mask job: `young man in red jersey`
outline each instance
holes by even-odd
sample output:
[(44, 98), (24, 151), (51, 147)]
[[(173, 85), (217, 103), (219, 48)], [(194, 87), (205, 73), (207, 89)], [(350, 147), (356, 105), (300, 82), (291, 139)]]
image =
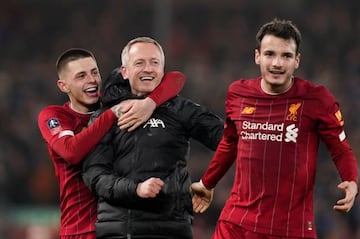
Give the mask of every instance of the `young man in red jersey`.
[(235, 161), (236, 163), (236, 175), (230, 195), (223, 208), (212, 239), (229, 238), (245, 239), (316, 238), (313, 205), (313, 197), (317, 155), (320, 139), (324, 142), (330, 152), (342, 181), (337, 187), (344, 192), (344, 198), (337, 201), (333, 208), (341, 212), (348, 212), (353, 206), (358, 190), (358, 168), (356, 159), (348, 142), (344, 130), (344, 122), (339, 109), (339, 105), (335, 98), (325, 87), (316, 85), (293, 75), (300, 62), (299, 48), (301, 40), (301, 33), (290, 21), (276, 19), (262, 26), (256, 36), (258, 45), (255, 51), (255, 62), (260, 66), (261, 76), (253, 79), (241, 79), (231, 84), (228, 91), (226, 102), (226, 115), (224, 135), (211, 162), (200, 181), (192, 184), (193, 198), (193, 208), (195, 212), (204, 212), (211, 203), (214, 187)]
[[(87, 128), (91, 114), (100, 106), (99, 97), (101, 78), (95, 57), (90, 51), (78, 48), (68, 50), (61, 54), (57, 61), (58, 80), (57, 84), (60, 90), (68, 95), (69, 101), (62, 105), (54, 105), (48, 106), (41, 111), (38, 118), (38, 125), (44, 139), (47, 144), (49, 153), (54, 165), (56, 175), (59, 181), (61, 218), (59, 234), (61, 238), (96, 239), (94, 226), (97, 214), (96, 209), (96, 198), (82, 181), (81, 172), (81, 161), (85, 156), (100, 140), (111, 127), (119, 115), (121, 127), (126, 127), (131, 130), (147, 120), (157, 105), (178, 94), (182, 88), (186, 78), (180, 73), (176, 72), (165, 75), (161, 85), (156, 89), (154, 94), (142, 100), (134, 100), (115, 105), (106, 111)], [(116, 90), (125, 95), (130, 93), (117, 88)]]

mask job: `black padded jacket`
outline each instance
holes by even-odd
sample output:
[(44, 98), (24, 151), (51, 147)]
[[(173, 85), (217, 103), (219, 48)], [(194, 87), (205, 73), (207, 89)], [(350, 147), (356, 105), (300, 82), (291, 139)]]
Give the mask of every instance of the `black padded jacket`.
[[(193, 238), (192, 227), (193, 218), (191, 196), (189, 189), (191, 181), (187, 166), (190, 153), (190, 138), (195, 139), (210, 149), (215, 150), (223, 134), (223, 120), (206, 108), (178, 95), (157, 108), (147, 122), (132, 132), (121, 130), (115, 125), (103, 139), (86, 158), (83, 163), (83, 178), (86, 184), (98, 198), (98, 219), (96, 223), (96, 238)], [(136, 193), (137, 184), (151, 177), (159, 177), (166, 183), (157, 198), (140, 198)]]

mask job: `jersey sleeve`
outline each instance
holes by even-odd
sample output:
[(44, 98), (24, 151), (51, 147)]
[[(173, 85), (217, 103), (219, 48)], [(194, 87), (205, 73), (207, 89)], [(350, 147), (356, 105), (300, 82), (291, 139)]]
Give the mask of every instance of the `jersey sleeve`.
[(179, 94), (183, 87), (185, 83), (186, 79), (185, 75), (180, 72), (176, 71), (172, 71), (172, 72), (165, 73), (165, 74), (160, 84), (156, 87), (154, 91), (150, 93), (148, 97), (152, 99), (157, 104), (155, 105), (159, 106), (168, 100), (174, 97), (178, 94)]
[(62, 112), (53, 108), (47, 108), (40, 112), (38, 119), (38, 125), (44, 139), (50, 148), (60, 157), (71, 164), (78, 164), (86, 155), (101, 139), (112, 126), (116, 118), (110, 109), (106, 111), (96, 119), (92, 125), (75, 134), (74, 123), (74, 119), (64, 112)]
[(221, 179), (233, 164), (236, 158), (237, 152), (237, 143), (236, 130), (232, 122), (229, 122), (228, 119), (225, 121), (224, 134), (207, 169), (203, 175), (201, 179), (206, 188), (210, 189), (214, 188)]
[(236, 125), (235, 127), (235, 122), (231, 119), (230, 115), (233, 110), (233, 101), (235, 97), (233, 91), (229, 90), (226, 101), (226, 117), (224, 127), (224, 134), (207, 169), (201, 179), (203, 183), (206, 188), (210, 189), (214, 188), (221, 179), (233, 164), (236, 161), (238, 140)]
[(324, 91), (322, 99), (326, 99), (326, 101), (322, 104), (326, 106), (323, 111), (319, 116), (320, 121), (319, 124), (319, 131), (321, 138), (329, 150), (332, 158), (336, 166), (340, 176), (343, 181), (353, 181), (358, 182), (358, 168), (356, 158), (346, 137), (344, 126), (344, 120), (341, 114), (340, 110), (339, 105), (331, 93), (324, 89)]

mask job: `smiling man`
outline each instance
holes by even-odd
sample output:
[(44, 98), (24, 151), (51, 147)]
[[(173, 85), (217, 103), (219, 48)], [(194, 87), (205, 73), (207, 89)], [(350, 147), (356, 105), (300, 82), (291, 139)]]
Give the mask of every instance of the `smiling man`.
[[(170, 98), (174, 97), (181, 89), (185, 80), (185, 76), (178, 72), (172, 72), (165, 74), (162, 84), (153, 91), (155, 95), (151, 95), (143, 100), (134, 100), (127, 103), (126, 107), (116, 104), (107, 110), (88, 127), (88, 122), (92, 113), (100, 106), (100, 89), (101, 79), (97, 63), (93, 54), (89, 50), (78, 48), (71, 48), (61, 54), (56, 63), (58, 74), (57, 86), (64, 93), (68, 95), (69, 101), (62, 105), (50, 105), (41, 110), (38, 117), (38, 126), (47, 145), (50, 156), (54, 166), (55, 173), (59, 182), (61, 216), (59, 233), (61, 238), (68, 239), (95, 239), (96, 198), (88, 189), (82, 180), (81, 173), (81, 162), (84, 157), (100, 140), (112, 126), (121, 113), (123, 117), (130, 113), (130, 121), (125, 119), (125, 125), (131, 128), (136, 127), (148, 119), (155, 107)], [(123, 96), (131, 93), (128, 90), (117, 87), (112, 90)], [(116, 81), (116, 86), (121, 85), (123, 79), (110, 74), (110, 78)], [(140, 115), (135, 112), (133, 108), (139, 109)], [(167, 89), (165, 95), (162, 86)], [(124, 107), (127, 111), (123, 115)]]
[(343, 192), (343, 197), (337, 201), (333, 209), (342, 212), (347, 212), (353, 207), (358, 190), (358, 173), (357, 162), (344, 132), (344, 122), (341, 115), (338, 103), (332, 94), (323, 86), (319, 86), (294, 75), (295, 70), (299, 67), (301, 34), (298, 29), (291, 21), (275, 19), (265, 24), (259, 29), (256, 39), (258, 44), (255, 50), (255, 63), (259, 65), (261, 76), (250, 79), (241, 79), (232, 83), (229, 87), (226, 102), (226, 121), (224, 135), (211, 162), (200, 181), (192, 184), (194, 208), (195, 212), (204, 212), (210, 204), (214, 188), (229, 168), (236, 162), (236, 171), (232, 191), (221, 213), (212, 239), (287, 239), (316, 238), (313, 198), (319, 143), (321, 139), (328, 148), (341, 178), (337, 188)]
[(146, 95), (150, 93), (159, 85), (164, 74), (164, 56), (159, 49), (160, 46), (149, 42), (141, 42), (137, 43), (135, 40), (128, 47), (124, 49), (122, 53), (123, 63), (121, 67), (121, 72), (124, 79), (128, 79), (131, 87), (131, 92), (135, 95), (141, 96)]
[[(190, 138), (197, 140), (210, 149), (215, 150), (222, 135), (223, 129), (223, 121), (204, 107), (180, 96), (176, 96), (166, 102), (155, 110), (147, 122), (131, 132), (119, 129), (116, 125), (110, 130), (96, 147), (86, 158), (83, 164), (83, 177), (86, 184), (98, 197), (98, 219), (96, 223), (96, 230), (97, 238), (166, 238), (193, 239), (192, 227), (193, 213), (189, 189), (191, 182), (187, 166), (189, 160)], [(148, 37), (141, 37), (131, 40), (122, 51), (122, 62), (121, 71), (123, 78), (128, 80), (134, 96), (141, 99), (152, 93), (162, 81), (164, 73), (165, 59), (163, 50), (157, 41)]]

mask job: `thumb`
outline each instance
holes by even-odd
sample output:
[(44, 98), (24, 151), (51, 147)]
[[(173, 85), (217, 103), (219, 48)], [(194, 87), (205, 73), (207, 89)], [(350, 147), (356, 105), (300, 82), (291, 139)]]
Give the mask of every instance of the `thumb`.
[(190, 191), (192, 192), (193, 191), (201, 191), (202, 189), (206, 189), (198, 182), (194, 182), (196, 183), (192, 183), (190, 187)]
[(340, 183), (340, 185), (339, 183), (337, 187), (340, 189), (345, 189), (347, 187), (348, 183), (347, 181), (344, 181)]

